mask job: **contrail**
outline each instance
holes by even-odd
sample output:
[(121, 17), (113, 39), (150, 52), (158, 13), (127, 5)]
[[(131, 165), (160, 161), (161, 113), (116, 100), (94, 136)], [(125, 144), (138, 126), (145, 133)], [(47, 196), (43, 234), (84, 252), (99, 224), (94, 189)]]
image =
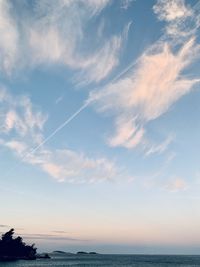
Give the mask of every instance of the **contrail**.
[[(89, 102), (85, 103), (74, 113), (58, 127), (47, 137), (38, 145), (31, 150), (31, 151), (26, 153), (20, 158), (22, 163), (28, 156), (29, 156), (33, 154), (42, 146), (47, 142), (62, 129), (76, 117), (82, 111), (91, 103), (88, 101)], [(5, 174), (7, 175), (13, 171), (15, 167), (13, 167)], [(18, 165), (17, 163), (16, 166)], [(1, 190), (1, 186), (0, 188)]]
[[(34, 153), (42, 146), (46, 143), (52, 138), (61, 130), (67, 125), (74, 119), (86, 108), (95, 100), (89, 99), (87, 99), (81, 107), (73, 114), (66, 120), (57, 128), (46, 138), (38, 145), (29, 152), (22, 157), (22, 160), (26, 158), (27, 156), (32, 154)], [(139, 62), (139, 58), (137, 59), (127, 67), (120, 73), (113, 78), (108, 84), (112, 83), (116, 81), (125, 74)], [(197, 4), (196, 4), (192, 7), (197, 10), (200, 6), (200, 1), (198, 1)], [(158, 39), (160, 39), (163, 37), (161, 36), (162, 37)]]
[(22, 160), (26, 158), (29, 154), (30, 155), (34, 153), (42, 146), (46, 143), (62, 129), (68, 124), (84, 110), (90, 103), (89, 101), (86, 103), (85, 103), (73, 114), (57, 128), (46, 138), (37, 146), (34, 148), (23, 157)]
[[(87, 99), (81, 107), (67, 119), (59, 126), (48, 136), (39, 144), (31, 150), (30, 151), (30, 152), (25, 153), (25, 155), (21, 157), (21, 162), (27, 158), (29, 156), (33, 154), (41, 147), (45, 144), (52, 138), (61, 130), (67, 125), (74, 119), (85, 109), (93, 102), (95, 101), (91, 99)], [(117, 80), (118, 79), (130, 70), (137, 62), (137, 59), (136, 61), (132, 63), (125, 69), (111, 80), (109, 83), (111, 83)], [(13, 171), (14, 167), (10, 169), (9, 170), (6, 175), (7, 175)]]
[(119, 79), (119, 78), (125, 74), (139, 62), (139, 57), (138, 59), (129, 65), (127, 66), (129, 67), (127, 67), (120, 73), (113, 78), (113, 80), (112, 80), (108, 83), (112, 83)]
[[(80, 108), (65, 121), (57, 128), (46, 138), (37, 146), (34, 148), (23, 157), (22, 156), (22, 160), (26, 158), (27, 156), (32, 154), (34, 153), (42, 146), (46, 143), (52, 138), (61, 130), (75, 118), (86, 108), (93, 102), (91, 99), (88, 99)], [(125, 69), (111, 80), (109, 83), (112, 83), (118, 79), (130, 70), (137, 62), (138, 61), (136, 61), (132, 63)]]
[[(21, 162), (28, 156), (34, 153), (41, 147), (45, 144), (52, 138), (61, 130), (67, 125), (74, 119), (85, 109), (93, 102), (91, 99), (87, 99), (81, 107), (67, 119), (59, 126), (48, 136), (38, 145), (29, 152), (24, 155), (21, 159), (22, 160)], [(121, 72), (112, 79), (108, 84), (112, 83), (116, 81), (120, 78), (125, 74), (139, 62), (140, 57), (138, 57), (134, 62), (129, 65)], [(20, 193), (21, 195), (25, 194), (23, 192), (19, 192), (12, 190), (9, 188), (4, 188), (0, 187), (0, 190), (3, 189), (8, 191), (12, 193)], [(198, 11), (200, 8), (200, 1), (199, 1), (192, 7), (194, 11)], [(196, 30), (200, 25), (200, 15), (198, 15), (197, 18), (199, 19), (197, 24), (196, 26)], [(5, 174), (8, 175), (12, 170), (13, 172), (14, 167), (13, 167)], [(163, 34), (162, 36), (156, 41), (162, 40)], [(183, 29), (187, 27), (184, 24)]]

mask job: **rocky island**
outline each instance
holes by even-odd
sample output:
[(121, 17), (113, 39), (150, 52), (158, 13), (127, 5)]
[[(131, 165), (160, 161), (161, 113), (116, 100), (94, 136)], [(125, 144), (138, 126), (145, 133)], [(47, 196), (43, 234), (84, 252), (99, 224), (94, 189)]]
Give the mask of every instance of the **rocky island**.
[(99, 253), (94, 252), (90, 252), (80, 251), (75, 254), (80, 255), (96, 255)]

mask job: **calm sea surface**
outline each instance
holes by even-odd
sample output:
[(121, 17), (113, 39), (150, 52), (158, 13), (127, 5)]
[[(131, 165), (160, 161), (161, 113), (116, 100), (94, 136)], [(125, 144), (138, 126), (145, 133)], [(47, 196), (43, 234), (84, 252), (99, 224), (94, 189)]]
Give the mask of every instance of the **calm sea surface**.
[(127, 267), (154, 267), (152, 266), (159, 267), (165, 267), (169, 266), (170, 267), (174, 266), (191, 267), (200, 266), (200, 256), (170, 256), (136, 255), (85, 255), (79, 256), (73, 255), (75, 256), (62, 256), (54, 257), (51, 259), (31, 261), (22, 261), (6, 263), (0, 263), (0, 267), (43, 267), (47, 266), (52, 267), (62, 267), (69, 266), (80, 267), (105, 266), (120, 267), (118, 266)]

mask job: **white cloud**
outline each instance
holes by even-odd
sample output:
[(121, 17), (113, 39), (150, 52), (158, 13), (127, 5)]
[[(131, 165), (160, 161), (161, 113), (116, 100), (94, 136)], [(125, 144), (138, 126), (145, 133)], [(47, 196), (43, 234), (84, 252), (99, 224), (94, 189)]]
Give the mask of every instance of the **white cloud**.
[(27, 151), (27, 147), (26, 144), (23, 143), (19, 141), (15, 140), (12, 140), (5, 143), (4, 141), (1, 145), (3, 144), (4, 145), (14, 151), (19, 155), (23, 156), (26, 151)]
[(115, 117), (116, 133), (113, 138), (110, 139), (109, 143), (113, 146), (133, 147), (142, 142), (144, 134), (144, 129), (143, 129), (148, 122), (159, 117), (169, 110), (170, 107), (180, 98), (191, 91), (192, 87), (200, 80), (189, 78), (183, 75), (183, 71), (199, 57), (200, 53), (200, 46), (194, 43), (196, 39), (192, 38), (183, 45), (176, 53), (172, 51), (173, 47), (172, 48), (168, 42), (160, 42), (155, 44), (142, 55), (135, 69), (124, 78), (122, 78), (115, 82), (109, 84), (101, 90), (97, 90), (91, 93), (89, 98), (95, 105), (99, 112), (110, 112)]
[(98, 82), (105, 78), (119, 63), (119, 52), (122, 45), (122, 35), (112, 37), (108, 40), (97, 50), (94, 53), (84, 57), (80, 54), (75, 51), (75, 46), (76, 40), (72, 44), (71, 36), (67, 36), (65, 42), (59, 34), (57, 30), (52, 28), (48, 30), (45, 30), (46, 34), (45, 35), (40, 31), (32, 31), (30, 37), (30, 44), (32, 52), (33, 60), (33, 65), (51, 63), (56, 63), (63, 64), (73, 69), (78, 70), (82, 70), (79, 76), (79, 80), (87, 82), (92, 82), (90, 81)]
[(171, 37), (180, 43), (190, 36), (194, 35), (199, 27), (200, 26), (200, 22), (199, 7), (198, 3), (194, 4), (193, 6), (189, 5), (189, 2), (182, 0), (158, 0), (156, 4), (152, 7), (159, 20), (165, 21), (166, 23), (165, 30), (167, 37)]
[(115, 135), (110, 138), (108, 142), (109, 145), (113, 147), (120, 146), (122, 146), (126, 148), (133, 148), (138, 145), (142, 141), (144, 134), (144, 129), (142, 128), (138, 128), (135, 124), (134, 120), (127, 120), (119, 119), (116, 123), (116, 131)]
[(58, 97), (55, 102), (56, 105), (63, 101), (64, 97), (64, 95), (62, 95)]
[(174, 178), (169, 181), (165, 186), (165, 189), (171, 192), (175, 192), (184, 191), (188, 188), (187, 182), (182, 178), (178, 177), (176, 178)]
[[(43, 31), (35, 30), (30, 30), (30, 46), (33, 53), (33, 57), (32, 59), (34, 64), (51, 63), (55, 63), (60, 62), (60, 61), (62, 57), (65, 52), (65, 46), (62, 41), (63, 41), (59, 35), (58, 31), (55, 29), (51, 28), (44, 34), (44, 29)], [(69, 45), (69, 49), (70, 51), (70, 47)]]
[(134, 1), (137, 1), (135, 0), (121, 0), (121, 8), (126, 10), (131, 6)]
[(182, 192), (186, 191), (189, 187), (189, 185), (185, 178), (184, 178), (177, 176), (173, 176), (169, 178), (167, 177), (161, 179), (161, 177), (164, 175), (163, 170), (160, 171), (152, 175), (147, 174), (149, 175), (141, 180), (143, 180), (142, 182), (143, 186), (150, 189), (153, 188), (157, 188), (163, 191), (164, 190), (170, 193), (175, 193)]
[(98, 82), (105, 78), (113, 69), (113, 68), (117, 66), (119, 62), (119, 54), (121, 46), (122, 46), (123, 40), (122, 36), (114, 36), (98, 51), (92, 56), (86, 60), (81, 62), (81, 60), (79, 63), (86, 67), (84, 67), (82, 72), (79, 77), (79, 80), (81, 80), (83, 84), (92, 81)]
[(33, 152), (34, 148), (39, 146), (45, 138), (43, 132), (43, 128), (48, 116), (44, 114), (33, 105), (28, 97), (24, 96), (19, 96), (15, 97), (4, 88), (0, 90), (0, 101), (1, 105), (0, 110), (0, 121), (2, 128), (0, 131), (0, 145), (6, 147), (11, 151), (22, 161), (30, 164), (36, 166), (49, 175), (59, 181), (65, 181), (73, 183), (90, 183), (116, 179), (119, 175), (119, 168), (116, 167), (115, 163), (105, 157), (95, 158), (87, 157), (85, 154), (68, 149), (52, 149), (42, 146)]
[(10, 10), (11, 6), (10, 7), (9, 1), (0, 0), (0, 37), (1, 35), (0, 42), (0, 71), (1, 69), (4, 71), (8, 74), (10, 75), (12, 69), (16, 62), (17, 58), (18, 35), (18, 33), (16, 29), (14, 20), (11, 16), (10, 14)]
[(58, 181), (63, 182), (65, 181), (71, 183), (90, 183), (106, 181), (115, 179), (119, 177), (119, 172), (113, 162), (105, 158), (89, 158), (82, 153), (76, 152), (72, 150), (68, 149), (53, 149), (42, 148), (34, 153), (30, 153), (32, 148), (30, 143), (28, 144), (21, 141), (11, 140), (12, 141), (5, 142), (1, 144), (7, 147), (17, 155), (22, 161), (38, 167), (46, 173)]
[(0, 113), (1, 133), (4, 133), (6, 135), (15, 135), (21, 138), (26, 138), (27, 136), (33, 140), (34, 144), (38, 144), (42, 139), (42, 132), (44, 124), (47, 119), (46, 115), (36, 109), (32, 104), (29, 98), (25, 96), (22, 97), (14, 96), (8, 92), (5, 88), (0, 88), (0, 104), (1, 102)]
[(158, 0), (156, 4), (154, 5), (153, 9), (156, 15), (157, 13), (158, 17), (160, 20), (164, 20), (168, 22), (173, 21), (179, 19), (186, 18), (190, 16), (192, 16), (193, 13), (191, 8), (190, 7), (186, 5), (184, 0)]
[(42, 169), (48, 173), (53, 177), (60, 181), (65, 181), (77, 183), (88, 183), (104, 181), (112, 179), (117, 178), (117, 170), (115, 164), (105, 158), (94, 159), (86, 157), (84, 154), (78, 153), (68, 149), (64, 149), (58, 150), (52, 152), (49, 160), (41, 165)]
[(102, 9), (104, 9), (108, 4), (112, 2), (112, 0), (82, 0), (80, 1), (84, 4), (87, 4), (91, 10), (93, 11), (93, 15), (95, 13), (98, 13), (102, 11)]
[[(159, 144), (150, 145), (151, 146), (147, 148), (147, 151), (145, 153), (146, 156), (148, 156), (152, 154), (160, 154), (167, 150), (167, 149), (174, 139), (174, 136), (170, 135), (164, 140), (164, 141)], [(167, 160), (169, 161), (171, 157)], [(149, 146), (149, 143), (148, 145)]]
[[(18, 14), (16, 8), (16, 15), (12, 14), (11, 9), (15, 10), (15, 2), (7, 1), (0, 1), (0, 32), (1, 36), (0, 45), (1, 58), (0, 69), (9, 75), (14, 70), (26, 67), (37, 67), (41, 65), (56, 64), (63, 65), (67, 68), (81, 72), (81, 78), (85, 78), (86, 82), (98, 82), (105, 78), (119, 63), (119, 58), (120, 48), (123, 43), (124, 33), (117, 34), (99, 38), (98, 44), (93, 47), (88, 42), (88, 37), (94, 39), (98, 32), (92, 32), (88, 33), (87, 26), (94, 16), (98, 16), (100, 13), (111, 1), (107, 0), (79, 0), (75, 1), (67, 0), (50, 1), (46, 0), (37, 1), (33, 7), (28, 9), (21, 1), (22, 14)], [(20, 22), (23, 18), (23, 23)], [(21, 38), (19, 43), (19, 37)]]

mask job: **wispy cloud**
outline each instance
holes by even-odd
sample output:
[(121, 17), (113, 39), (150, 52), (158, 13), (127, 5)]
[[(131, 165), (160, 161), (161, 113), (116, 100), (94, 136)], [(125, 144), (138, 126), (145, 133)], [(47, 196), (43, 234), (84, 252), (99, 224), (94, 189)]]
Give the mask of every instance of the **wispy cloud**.
[(105, 78), (119, 64), (120, 49), (123, 44), (124, 33), (113, 34), (115, 35), (98, 37), (98, 41), (97, 45), (88, 49), (88, 39), (95, 36), (96, 32), (91, 32), (91, 37), (86, 30), (89, 21), (93, 19), (95, 16), (99, 16), (102, 10), (112, 2), (108, 0), (100, 0), (98, 1), (84, 0), (73, 1), (69, 0), (65, 1), (61, 0), (56, 1), (50, 1), (44, 0), (37, 2), (33, 5), (28, 4), (26, 6), (23, 1), (20, 4), (20, 9), (24, 11), (18, 15), (19, 8), (15, 8), (15, 1), (0, 1), (0, 31), (1, 35), (0, 46), (1, 58), (0, 69), (10, 75), (14, 70), (26, 67), (37, 67), (41, 65), (58, 64), (78, 72), (81, 79), (84, 77), (86, 82), (98, 82)]
[(24, 239), (33, 240), (43, 240), (60, 241), (71, 241), (75, 242), (78, 241), (76, 242), (81, 241), (85, 242), (89, 240), (83, 239), (75, 238), (67, 236), (54, 235), (46, 234), (26, 234), (26, 233), (22, 235)]
[(132, 4), (132, 3), (136, 1), (137, 0), (121, 0), (121, 8), (127, 10)]
[(156, 4), (154, 5), (153, 9), (155, 13), (156, 14), (157, 14), (159, 19), (162, 20), (166, 20), (164, 21), (170, 22), (175, 20), (189, 17), (193, 15), (193, 13), (192, 9), (188, 6), (186, 5), (184, 0), (158, 0)]
[(95, 159), (89, 158), (83, 154), (67, 149), (61, 149), (63, 150), (50, 151), (50, 150), (39, 152), (38, 151), (35, 155), (29, 156), (24, 160), (28, 162), (35, 165), (39, 165), (45, 172), (59, 181), (66, 181), (72, 183), (88, 183), (99, 182), (109, 180), (117, 177), (117, 170), (115, 164), (105, 158), (101, 158)]
[(173, 104), (180, 98), (191, 91), (192, 87), (200, 81), (198, 78), (189, 78), (183, 75), (183, 71), (197, 59), (200, 55), (200, 46), (195, 43), (195, 38), (191, 38), (181, 46), (177, 52), (173, 52), (173, 45), (167, 42), (158, 42), (148, 49), (144, 53), (140, 58), (136, 67), (124, 78), (109, 84), (102, 89), (90, 93), (90, 100), (94, 102), (96, 107), (99, 112), (110, 112), (115, 118), (116, 131), (112, 138), (110, 136), (108, 143), (112, 146), (122, 146), (130, 148), (142, 143), (144, 139), (145, 126), (149, 121), (154, 120), (166, 113)]
[[(32, 234), (17, 232), (16, 235), (19, 235), (23, 237), (23, 239), (32, 240), (43, 240), (60, 241), (72, 241), (74, 242), (83, 241), (85, 242), (90, 240), (76, 238), (74, 237), (63, 235), (60, 234), (66, 234), (66, 232), (57, 232), (57, 234), (46, 234), (36, 233)], [(8, 228), (11, 226), (5, 225), (0, 225), (0, 228)], [(15, 230), (20, 230), (20, 228), (15, 228)], [(0, 232), (2, 235), (3, 233), (4, 232)], [(21, 230), (23, 230), (22, 228)]]
[[(169, 146), (173, 141), (175, 137), (173, 135), (169, 135), (164, 141), (159, 144), (154, 144), (149, 146), (149, 145), (148, 143), (148, 148), (146, 148), (146, 150), (145, 155), (148, 156), (152, 154), (160, 154), (167, 150), (167, 149)], [(171, 156), (170, 158), (167, 160), (170, 160)]]
[(156, 4), (154, 5), (153, 9), (159, 20), (167, 22), (166, 23), (165, 29), (167, 36), (173, 37), (178, 42), (182, 41), (186, 37), (194, 35), (197, 29), (199, 28), (200, 24), (199, 6), (199, 2), (197, 2), (192, 8), (186, 1), (182, 0), (158, 0)]
[(142, 179), (142, 186), (143, 186), (147, 189), (157, 188), (158, 189), (162, 191), (166, 191), (168, 193), (179, 193), (184, 192), (188, 190), (191, 184), (185, 178), (177, 176), (172, 175), (169, 179), (169, 177), (166, 177), (163, 179), (160, 178), (163, 176), (163, 169), (162, 171), (149, 176)]
[(60, 101), (61, 103), (64, 98), (64, 95), (62, 95), (58, 97), (55, 102), (56, 105), (60, 103)]
[(65, 181), (73, 183), (91, 183), (115, 179), (119, 174), (119, 168), (116, 167), (115, 163), (104, 157), (100, 158), (89, 158), (83, 153), (74, 151), (67, 148), (61, 149), (50, 149), (41, 145), (44, 144), (46, 139), (44, 138), (43, 129), (45, 123), (47, 119), (47, 116), (31, 103), (30, 99), (25, 96), (21, 96), (15, 97), (4, 88), (0, 90), (0, 100), (1, 104), (0, 115), (2, 128), (0, 133), (1, 135), (1, 140), (0, 145), (5, 147), (12, 151), (22, 161), (38, 167), (49, 175), (60, 181)]
[[(15, 135), (20, 138), (24, 138), (29, 137), (35, 145), (40, 142), (41, 142), (42, 138), (42, 133), (44, 124), (47, 119), (47, 115), (37, 110), (36, 106), (33, 106), (30, 100), (27, 96), (14, 96), (8, 92), (5, 88), (0, 88), (0, 101), (1, 105), (0, 112), (0, 120), (1, 126), (0, 130), (2, 134), (7, 135)], [(16, 142), (10, 142), (8, 145), (19, 150), (23, 150), (23, 147)]]
[(10, 74), (12, 70), (14, 65), (16, 64), (17, 56), (18, 38), (19, 38), (17, 30), (15, 26), (15, 24), (14, 19), (10, 16), (10, 12), (11, 6), (9, 2), (10, 1), (5, 1), (1, 0), (0, 3), (0, 37), (1, 35), (0, 42), (0, 70), (4, 71), (8, 74)]
[(83, 64), (84, 67), (82, 71), (78, 76), (79, 84), (83, 84), (84, 85), (90, 82), (91, 81), (99, 82), (105, 78), (118, 65), (120, 60), (120, 51), (121, 53), (123, 47), (127, 40), (129, 30), (132, 24), (132, 22), (128, 22), (124, 27), (124, 28), (121, 34), (112, 36), (108, 41), (92, 55), (87, 59), (82, 61), (79, 58), (79, 64)]
[[(156, 42), (148, 48), (144, 52), (137, 60), (137, 64), (133, 65), (132, 69), (128, 74), (114, 82), (111, 82), (102, 89), (91, 92), (89, 99), (94, 103), (97, 110), (102, 113), (109, 113), (114, 119), (115, 129), (115, 133), (108, 138), (108, 144), (111, 146), (120, 146), (131, 149), (141, 144), (146, 151), (146, 155), (164, 152), (172, 140), (168, 138), (160, 144), (150, 145), (152, 142), (147, 140), (145, 127), (149, 121), (154, 120), (166, 113), (173, 104), (184, 95), (190, 92), (194, 85), (200, 81), (200, 78), (188, 78), (183, 72), (200, 57), (200, 46), (198, 45), (194, 34), (199, 22), (198, 16), (196, 13), (198, 6), (192, 7), (185, 5), (185, 1), (179, 0), (158, 0), (153, 9), (160, 20), (164, 20), (167, 24), (167, 28), (176, 26), (180, 34), (176, 33), (176, 38), (181, 35), (183, 31), (189, 29), (193, 36), (189, 38), (179, 38), (179, 44), (169, 37), (169, 33), (167, 30), (158, 42)], [(188, 24), (189, 18), (196, 22)]]
[[(199, 77), (193, 78), (189, 77), (183, 73), (200, 57), (200, 47), (196, 40), (195, 31), (200, 20), (196, 19), (196, 11), (187, 5), (181, 0), (158, 0), (153, 9), (159, 20), (165, 20), (167, 29), (161, 39), (146, 49), (129, 71), (106, 85), (91, 92), (87, 103), (93, 103), (99, 113), (108, 113), (113, 119), (114, 129), (107, 139), (109, 146), (116, 147), (120, 146), (130, 149), (135, 148), (138, 144), (143, 145), (146, 155), (165, 152), (172, 141), (172, 138), (167, 138), (159, 144), (148, 143), (147, 123), (164, 115), (176, 101), (191, 91), (193, 87), (200, 81)], [(35, 4), (30, 10), (32, 16), (27, 16), (26, 6), (24, 13), (26, 17), (23, 27), (18, 22), (18, 14), (12, 15), (14, 1), (0, 2), (0, 32), (3, 37), (0, 41), (1, 57), (0, 69), (8, 73), (11, 73), (19, 59), (27, 58), (27, 62), (22, 62), (25, 66), (34, 67), (49, 64), (60, 64), (77, 72), (76, 81), (86, 84), (92, 82), (99, 82), (108, 76), (119, 63), (121, 50), (127, 38), (131, 23), (126, 24), (122, 32), (113, 34), (106, 38), (101, 34), (102, 38), (94, 48), (87, 50), (87, 34), (84, 30), (90, 20), (99, 15), (110, 2), (106, 0), (98, 1), (69, 0), (65, 1), (60, 0), (56, 2), (44, 0)], [(1, 133), (0, 144), (14, 152), (23, 161), (39, 167), (44, 171), (59, 181), (78, 182), (90, 182), (108, 180), (118, 176), (118, 170), (115, 163), (104, 157), (95, 159), (89, 157), (83, 153), (66, 148), (62, 149), (50, 149), (44, 146), (48, 140), (67, 124), (69, 120), (67, 120), (54, 131), (46, 140), (42, 131), (48, 117), (33, 105), (28, 97), (18, 97), (17, 100), (3, 88), (0, 92), (0, 101), (2, 105), (0, 109)], [(177, 36), (181, 36), (189, 18), (193, 22), (195, 17), (195, 23), (190, 26), (190, 36), (181, 40), (178, 44), (169, 36), (175, 28), (180, 31)], [(18, 37), (23, 35), (23, 43), (19, 46)], [(86, 108), (84, 104), (72, 118)], [(124, 9), (131, 1), (124, 1)], [(8, 25), (6, 31), (1, 25)], [(5, 45), (10, 40), (8, 47)]]
[(0, 224), (0, 228), (9, 228), (11, 226), (8, 225)]
[(134, 119), (130, 120), (125, 119), (123, 118), (119, 118), (116, 122), (116, 131), (114, 135), (115, 136), (110, 137), (108, 141), (108, 144), (113, 147), (119, 146), (123, 146), (127, 148), (132, 148), (138, 145), (142, 140), (144, 136), (144, 130), (142, 127), (140, 128), (136, 125)]
[(63, 234), (68, 233), (68, 232), (60, 230), (55, 230), (51, 232), (54, 232), (52, 233)]
[(176, 193), (174, 192), (185, 191), (188, 187), (188, 185), (186, 181), (185, 180), (185, 179), (179, 177), (175, 177), (169, 181), (168, 182), (165, 186), (165, 189), (168, 191), (172, 192)]

